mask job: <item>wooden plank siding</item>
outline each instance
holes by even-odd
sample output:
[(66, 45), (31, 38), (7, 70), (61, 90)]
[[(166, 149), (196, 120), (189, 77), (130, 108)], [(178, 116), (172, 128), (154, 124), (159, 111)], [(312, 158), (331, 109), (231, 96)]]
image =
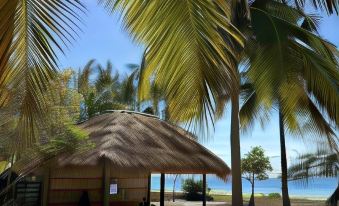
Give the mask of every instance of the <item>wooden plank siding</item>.
[[(84, 167), (76, 166), (72, 167), (68, 166), (63, 168), (51, 169), (49, 177), (48, 198), (48, 205), (55, 206), (77, 206), (80, 198), (83, 192), (87, 191), (92, 205), (99, 206), (104, 206), (104, 189), (108, 192), (105, 186), (104, 176), (105, 176), (103, 164), (91, 167)], [(108, 205), (113, 206), (119, 205), (120, 206), (136, 206), (145, 197), (147, 197), (148, 181), (148, 174), (139, 174), (127, 172), (121, 172), (115, 173), (112, 167), (105, 170), (108, 175), (106, 182), (110, 183), (115, 182), (118, 184), (118, 195), (108, 195)]]

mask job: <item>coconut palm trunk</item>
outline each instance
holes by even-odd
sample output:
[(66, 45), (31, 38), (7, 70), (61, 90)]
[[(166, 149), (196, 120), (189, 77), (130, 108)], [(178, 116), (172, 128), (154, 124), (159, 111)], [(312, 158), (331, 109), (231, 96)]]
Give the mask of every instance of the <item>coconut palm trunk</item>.
[(237, 206), (242, 206), (243, 204), (242, 190), (241, 171), (241, 165), (240, 142), (239, 121), (239, 95), (236, 95), (232, 97), (231, 126), (231, 132), (230, 136), (231, 140), (231, 158), (232, 180), (232, 205)]
[(332, 195), (327, 199), (326, 204), (329, 206), (336, 206), (338, 204), (339, 198), (339, 182), (338, 185), (336, 189)]
[(284, 127), (283, 116), (280, 105), (279, 108), (279, 121), (280, 137), (280, 141), (281, 159), (281, 168), (282, 174), (281, 178), (282, 186), (282, 190), (283, 206), (291, 206), (290, 200), (289, 197), (288, 188), (287, 169), (286, 147), (285, 142), (285, 134)]

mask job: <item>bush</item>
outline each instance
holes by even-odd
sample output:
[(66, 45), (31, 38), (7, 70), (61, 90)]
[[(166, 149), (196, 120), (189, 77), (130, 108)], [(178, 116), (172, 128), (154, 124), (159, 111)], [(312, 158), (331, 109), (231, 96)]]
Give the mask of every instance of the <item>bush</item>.
[(281, 198), (281, 197), (280, 193), (271, 193), (267, 195), (269, 196), (267, 197), (274, 199), (276, 199)]
[[(182, 189), (184, 193), (184, 197), (186, 200), (193, 201), (202, 201), (203, 199), (203, 194), (202, 196), (203, 188), (203, 184), (202, 180), (195, 181), (193, 178), (188, 178), (190, 179), (185, 179), (182, 185)], [(213, 198), (207, 194), (206, 195), (206, 200), (213, 200)]]

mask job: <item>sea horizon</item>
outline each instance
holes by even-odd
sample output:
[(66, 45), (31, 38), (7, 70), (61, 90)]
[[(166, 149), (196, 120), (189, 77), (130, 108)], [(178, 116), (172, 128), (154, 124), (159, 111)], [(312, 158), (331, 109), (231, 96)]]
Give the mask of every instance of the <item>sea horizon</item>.
[[(289, 181), (288, 185), (289, 187), (289, 194), (291, 198), (302, 198), (307, 199), (322, 200), (326, 199), (331, 195), (332, 195), (336, 188), (338, 183), (338, 178), (313, 178), (309, 180), (307, 185), (305, 181)], [(255, 194), (262, 194), (267, 195), (270, 193), (281, 193), (281, 180), (278, 178), (269, 178), (269, 179), (255, 182)], [(207, 188), (210, 188), (212, 193), (219, 194), (231, 194), (231, 181), (230, 179), (226, 182), (212, 175), (207, 175)], [(166, 175), (165, 182), (165, 192), (172, 192), (173, 190), (174, 175)], [(160, 177), (157, 175), (152, 175), (151, 186), (151, 191), (160, 191)], [(177, 177), (177, 180), (175, 186), (175, 192), (182, 192), (181, 186), (184, 179), (191, 178), (192, 175), (182, 175)], [(251, 185), (247, 180), (243, 180), (243, 194), (251, 194)], [(194, 179), (199, 179), (201, 175), (194, 175)]]

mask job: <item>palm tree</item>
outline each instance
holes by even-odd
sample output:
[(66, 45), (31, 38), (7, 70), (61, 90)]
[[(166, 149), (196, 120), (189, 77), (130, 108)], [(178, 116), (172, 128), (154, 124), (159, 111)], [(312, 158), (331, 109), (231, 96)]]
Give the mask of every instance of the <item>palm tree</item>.
[[(317, 151), (316, 153), (309, 153), (300, 155), (292, 166), (289, 166), (288, 173), (290, 180), (301, 180), (307, 184), (310, 178), (319, 177), (338, 177), (339, 166), (338, 153), (332, 153), (327, 150), (322, 150)], [(339, 181), (338, 186), (332, 195), (328, 198), (327, 203), (328, 206), (337, 206), (339, 199)]]
[(140, 111), (140, 103), (137, 98), (137, 89), (135, 85), (135, 83), (136, 75), (138, 71), (136, 68), (130, 75), (126, 75), (122, 81), (121, 84), (120, 101), (125, 104), (128, 105), (128, 109), (138, 111)]
[(160, 116), (159, 107), (160, 102), (162, 101), (166, 102), (164, 92), (161, 85), (157, 84), (154, 80), (143, 81), (141, 84), (141, 79), (143, 78), (144, 72), (145, 66), (146, 68), (145, 56), (143, 56), (142, 60), (140, 65), (134, 64), (128, 64), (127, 66), (132, 69), (132, 73), (123, 80), (122, 87), (122, 91), (121, 93), (123, 97), (123, 102), (127, 100), (130, 102), (135, 101), (136, 106), (139, 112), (140, 110), (140, 104), (144, 102), (151, 102), (151, 107), (155, 116)]
[[(148, 86), (151, 79), (158, 85), (164, 85), (165, 94), (171, 119), (174, 122), (183, 122), (202, 124), (207, 124), (214, 121), (214, 112), (217, 104), (216, 100), (218, 95), (228, 92), (232, 93), (237, 83), (237, 71), (233, 64), (235, 56), (232, 46), (225, 41), (225, 36), (235, 44), (242, 45), (243, 39), (239, 32), (229, 23), (230, 11), (229, 5), (224, 1), (215, 2), (202, 0), (170, 1), (151, 1), (147, 2), (105, 0), (101, 2), (109, 11), (121, 11), (126, 28), (136, 41), (141, 42), (146, 45), (145, 57), (147, 64), (140, 82), (142, 89), (139, 96), (142, 100), (144, 96), (143, 91), (149, 91)], [(240, 146), (234, 142), (231, 149), (238, 153), (234, 157), (232, 168), (234, 172), (234, 192), (235, 205), (242, 205), (242, 200), (240, 162)], [(232, 140), (239, 140), (238, 135), (233, 135), (239, 133), (235, 124), (232, 135)], [(238, 116), (236, 108), (235, 116)], [(203, 127), (194, 127), (198, 129)]]
[[(232, 128), (231, 132), (233, 184), (233, 205), (242, 205), (241, 196), (240, 155), (238, 114), (239, 104), (238, 96), (239, 92), (239, 77), (237, 67), (238, 57), (233, 49), (237, 44), (241, 43), (238, 32), (234, 33), (232, 27), (228, 22), (231, 10), (227, 4), (220, 0), (215, 4), (210, 1), (189, 1), (151, 2), (145, 3), (129, 1), (109, 0), (102, 0), (101, 3), (110, 11), (120, 11), (125, 23), (125, 27), (132, 35), (134, 39), (145, 44), (147, 49), (146, 54), (146, 59), (149, 65), (145, 72), (145, 79), (153, 77), (160, 84), (166, 85), (165, 91), (169, 104), (168, 108), (173, 120), (191, 122), (195, 120), (201, 124), (210, 121), (214, 121), (214, 117), (210, 118), (218, 108), (223, 108), (226, 97), (217, 102), (218, 97), (227, 94), (232, 94)], [(238, 22), (237, 26), (244, 22), (241, 18), (249, 16), (249, 11), (241, 8), (248, 7), (248, 2), (244, 0), (235, 0), (231, 2), (236, 9), (231, 9), (240, 15), (234, 15), (234, 23)], [(219, 21), (220, 11), (225, 20)], [(304, 1), (298, 1), (302, 7)], [(215, 24), (219, 30), (216, 32)]]
[[(157, 73), (155, 81), (169, 86), (166, 90), (166, 97), (169, 103), (168, 109), (171, 113), (171, 119), (191, 122), (204, 123), (215, 120), (213, 116), (216, 109), (224, 106), (216, 103), (217, 97), (225, 93), (233, 94), (234, 110), (231, 136), (232, 140), (232, 169), (240, 172), (240, 158), (238, 112), (238, 94), (239, 82), (238, 73), (233, 63), (237, 62), (232, 46), (242, 43), (242, 38), (238, 31), (229, 23), (231, 10), (225, 1), (188, 0), (184, 1), (152, 1), (148, 2), (121, 0), (98, 0), (111, 11), (119, 10), (123, 13), (127, 30), (132, 34), (135, 40), (146, 45), (147, 51), (146, 56), (150, 66), (145, 75), (145, 79)], [(6, 100), (9, 76), (21, 81), (20, 74), (26, 74), (20, 71), (28, 70), (25, 63), (33, 63), (39, 65), (41, 69), (38, 76), (34, 76), (34, 79), (27, 79), (34, 85), (28, 87), (32, 94), (38, 93), (56, 66), (54, 48), (61, 48), (61, 43), (66, 42), (74, 36), (72, 28), (76, 30), (79, 17), (77, 11), (82, 11), (82, 5), (77, 1), (62, 1), (4, 0), (0, 12), (8, 18), (0, 17), (0, 25), (4, 25), (0, 28), (0, 79), (1, 105)], [(44, 101), (34, 101), (37, 95), (30, 95), (24, 102), (30, 102), (35, 109), (26, 109), (27, 127), (32, 128), (31, 119), (43, 109), (31, 103)], [(241, 205), (241, 184), (234, 184), (234, 195), (238, 195), (233, 202), (234, 205)], [(21, 66), (13, 72), (8, 66), (11, 61), (8, 60), (16, 54), (17, 58), (11, 58)], [(336, 0), (318, 0), (312, 2), (328, 3), (328, 8), (337, 8)], [(234, 180), (241, 183), (241, 177), (234, 173)], [(246, 2), (242, 5), (247, 6), (247, 0), (234, 0), (231, 2)], [(56, 41), (57, 36), (62, 41)], [(296, 2), (304, 3), (303, 0)], [(221, 35), (222, 32), (228, 35)], [(19, 38), (14, 38), (16, 34)], [(232, 39), (233, 43), (229, 44)]]
[(112, 76), (113, 67), (110, 61), (108, 61), (106, 67), (107, 68), (103, 68), (101, 65), (98, 65), (98, 74), (97, 78), (94, 83), (96, 91), (96, 95), (95, 102), (98, 108), (98, 112), (100, 113), (106, 110), (113, 109), (122, 109), (126, 106), (121, 105), (118, 101), (119, 98), (120, 88), (119, 73), (117, 72), (113, 75)]
[(243, 125), (247, 126), (253, 124), (253, 119), (259, 116), (262, 111), (267, 118), (267, 110), (273, 106), (279, 111), (280, 140), (281, 151), (282, 183), (283, 202), (284, 206), (290, 206), (288, 194), (286, 149), (285, 142), (285, 127), (292, 132), (303, 132), (300, 125), (304, 123), (307, 131), (326, 136), (332, 146), (336, 146), (335, 141), (335, 135), (330, 125), (326, 120), (321, 111), (325, 111), (329, 118), (338, 124), (338, 118), (336, 108), (338, 101), (337, 87), (339, 78), (337, 70), (338, 66), (337, 51), (334, 46), (315, 35), (316, 21), (299, 10), (282, 3), (255, 1), (251, 4), (251, 24), (253, 29), (245, 51), (249, 55), (247, 76), (254, 85), (245, 84), (246, 92), (244, 103), (240, 113)]
[(84, 102), (83, 102), (79, 105), (81, 108), (80, 116), (80, 120), (84, 120), (88, 118), (93, 116), (95, 114), (94, 101), (94, 88), (91, 84), (91, 80), (90, 79), (91, 75), (94, 71), (93, 65), (95, 62), (94, 58), (93, 60), (92, 58), (84, 67), (83, 69), (79, 69), (78, 73), (77, 82), (77, 88), (79, 93), (83, 96)]

